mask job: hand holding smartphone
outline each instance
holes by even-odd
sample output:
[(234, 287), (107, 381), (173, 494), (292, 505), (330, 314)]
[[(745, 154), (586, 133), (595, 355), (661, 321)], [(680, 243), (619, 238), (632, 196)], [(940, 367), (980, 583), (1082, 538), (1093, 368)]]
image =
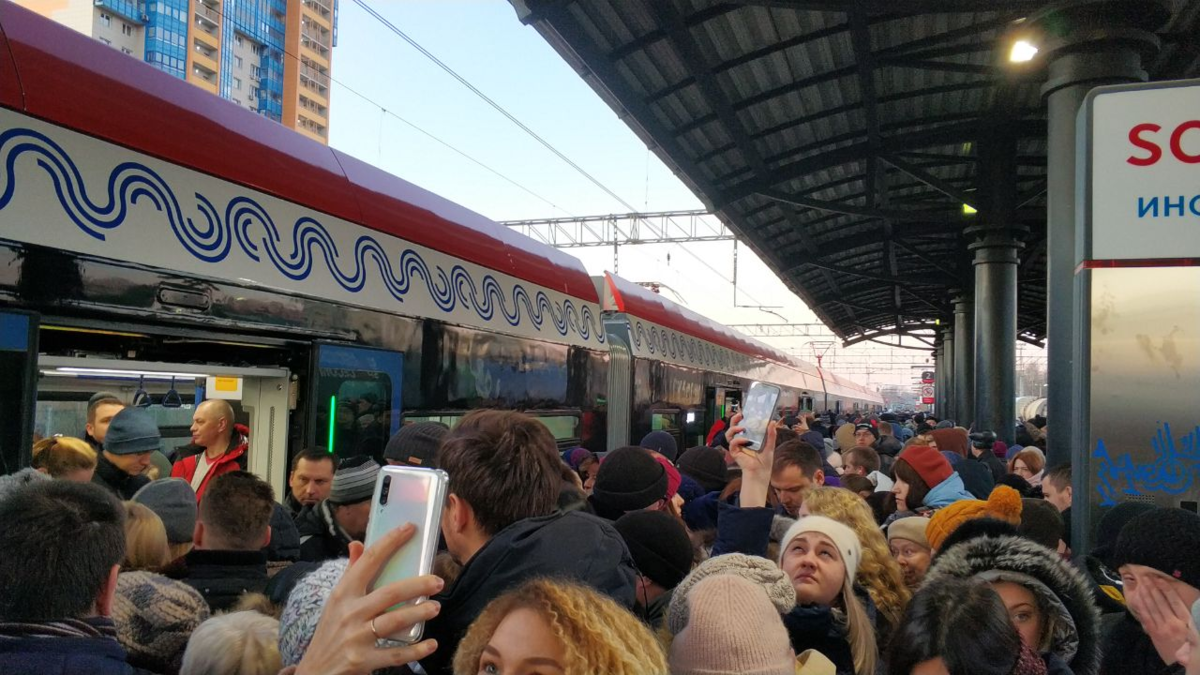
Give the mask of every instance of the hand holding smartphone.
[[(393, 582), (429, 574), (436, 556), (440, 533), (440, 522), (448, 486), (448, 475), (442, 470), (402, 466), (383, 466), (377, 480), (364, 544), (369, 547), (390, 531), (411, 522), (417, 528), (412, 541), (394, 554), (371, 585), (371, 591)], [(422, 638), (424, 623), (417, 623), (403, 634), (386, 636), (389, 640), (403, 644), (413, 644)], [(419, 604), (428, 598), (420, 597), (414, 603)]]
[(745, 447), (755, 452), (762, 452), (763, 443), (766, 437), (768, 425), (773, 421), (781, 392), (780, 388), (774, 385), (758, 382), (754, 382), (750, 388), (743, 405), (743, 418), (740, 425), (745, 430), (740, 434), (750, 441)]

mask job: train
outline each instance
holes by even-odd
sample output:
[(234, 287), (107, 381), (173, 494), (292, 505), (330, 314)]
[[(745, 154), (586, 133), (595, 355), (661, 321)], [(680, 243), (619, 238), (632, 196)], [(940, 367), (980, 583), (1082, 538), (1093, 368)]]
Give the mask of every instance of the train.
[(579, 260), (203, 90), (5, 0), (0, 4), (0, 318), (28, 327), (28, 377), (0, 368), (0, 392), (31, 409), (31, 423), (21, 443), (0, 439), (5, 470), (28, 464), (30, 434), (82, 433), (88, 396), (103, 389), (148, 406), (164, 433), (165, 450), (188, 443), (191, 404), (206, 398), (227, 398), (250, 431), (249, 468), (283, 491), (290, 457), (302, 448), (322, 448), (337, 454), (375, 454), (403, 423), (434, 420), (452, 426), (472, 408), (499, 407), (525, 411), (545, 422), (562, 448), (580, 446), (601, 452), (639, 440), (652, 429), (672, 433), (681, 448), (702, 444), (709, 427), (727, 414), (754, 380), (782, 387), (781, 410), (879, 411), (884, 403), (878, 393), (733, 331), (617, 275), (590, 276)]

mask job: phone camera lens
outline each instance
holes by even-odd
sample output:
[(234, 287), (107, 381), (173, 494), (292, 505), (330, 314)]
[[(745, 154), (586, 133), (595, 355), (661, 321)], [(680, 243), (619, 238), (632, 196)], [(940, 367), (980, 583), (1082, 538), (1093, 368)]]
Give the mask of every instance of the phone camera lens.
[(390, 476), (384, 476), (382, 486), (380, 493), (379, 503), (382, 505), (387, 505), (388, 495), (390, 490), (391, 478)]

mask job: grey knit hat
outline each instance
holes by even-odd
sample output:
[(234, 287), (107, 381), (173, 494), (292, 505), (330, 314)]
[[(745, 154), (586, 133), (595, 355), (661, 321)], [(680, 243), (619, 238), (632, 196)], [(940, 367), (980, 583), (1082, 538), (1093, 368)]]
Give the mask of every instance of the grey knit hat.
[(181, 478), (168, 478), (150, 482), (133, 495), (132, 500), (146, 506), (161, 518), (166, 528), (168, 541), (172, 544), (192, 543), (197, 515), (197, 503), (196, 494), (189, 482)]
[(796, 592), (791, 582), (783, 571), (771, 561), (760, 557), (734, 553), (710, 558), (692, 570), (676, 588), (668, 609), (666, 625), (672, 635), (678, 635), (687, 625), (689, 610), (687, 595), (698, 582), (706, 577), (725, 574), (738, 576), (748, 580), (761, 587), (781, 615), (789, 612), (796, 606)]
[(126, 407), (114, 416), (105, 437), (104, 450), (115, 455), (137, 454), (160, 450), (161, 446), (161, 435), (157, 425), (152, 416), (144, 410), (134, 407)]
[(193, 631), (210, 616), (210, 607), (199, 592), (185, 583), (145, 571), (132, 571), (119, 574), (112, 610), (118, 640), (128, 653), (127, 659), (131, 666), (162, 673), (179, 671), (185, 649)]
[(280, 619), (279, 648), (284, 667), (299, 664), (311, 642), (327, 601), (348, 567), (348, 559), (343, 558), (328, 561), (299, 580), (289, 595)]
[(449, 432), (448, 426), (435, 422), (421, 422), (404, 426), (389, 439), (384, 450), (384, 459), (398, 461), (408, 465), (431, 468), (437, 468), (437, 453), (443, 439)]
[(374, 491), (374, 485), (381, 468), (372, 458), (364, 456), (360, 456), (344, 459), (336, 471), (334, 476), (328, 501), (335, 504), (354, 504), (371, 499)]

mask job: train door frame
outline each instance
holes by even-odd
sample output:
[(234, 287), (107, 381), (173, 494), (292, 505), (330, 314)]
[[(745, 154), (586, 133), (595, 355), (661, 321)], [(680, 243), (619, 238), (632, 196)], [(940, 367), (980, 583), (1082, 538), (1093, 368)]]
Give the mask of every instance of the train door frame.
[[(390, 385), (388, 411), (391, 417), (383, 439), (384, 445), (401, 426), (403, 413), (403, 387), (406, 356), (402, 351), (366, 345), (329, 341), (316, 341), (312, 343), (307, 389), (311, 409), (307, 415), (305, 435), (305, 447), (329, 449), (328, 437), (318, 426), (318, 419), (323, 411), (324, 397), (321, 388), (326, 376), (321, 370), (343, 368), (360, 373), (386, 374)], [(355, 377), (346, 379), (367, 379)], [(383, 446), (378, 449), (382, 455)]]
[(291, 374), (287, 368), (269, 367), (232, 367), (219, 365), (88, 358), (40, 355), (37, 364), (38, 372), (74, 368), (98, 374), (110, 373), (160, 373), (193, 374), (197, 377), (236, 378), (240, 393), (235, 390), (213, 398), (228, 398), (239, 401), (241, 407), (249, 416), (250, 430), (247, 469), (267, 481), (275, 491), (279, 499), (286, 495), (288, 464), (287, 450), (289, 416), (291, 411)]
[(5, 309), (0, 314), (0, 363), (6, 364), (0, 371), (0, 402), (8, 423), (0, 432), (0, 474), (14, 473), (31, 462), (34, 419), (36, 404), (37, 361), (40, 315), (33, 312)]

